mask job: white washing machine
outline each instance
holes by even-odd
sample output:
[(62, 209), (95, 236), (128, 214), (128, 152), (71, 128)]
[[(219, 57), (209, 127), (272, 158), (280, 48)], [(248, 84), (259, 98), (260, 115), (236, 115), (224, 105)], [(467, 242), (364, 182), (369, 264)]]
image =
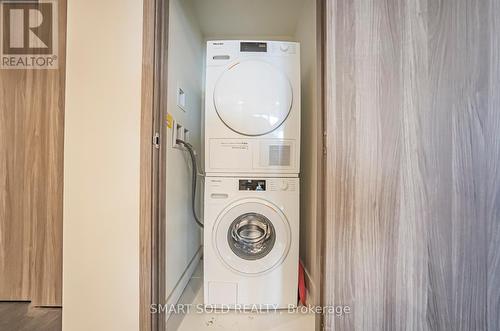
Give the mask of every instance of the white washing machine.
[(300, 44), (293, 42), (285, 42), (267, 41), (263, 42), (247, 41), (208, 41), (207, 46), (205, 113), (205, 172), (209, 174), (247, 173), (286, 174), (299, 174), (300, 151)]
[(257, 304), (283, 308), (297, 304), (297, 293), (299, 254), (299, 178), (206, 177), (205, 182), (204, 217), (205, 221), (204, 232), (204, 301), (206, 305), (221, 307), (248, 306)]

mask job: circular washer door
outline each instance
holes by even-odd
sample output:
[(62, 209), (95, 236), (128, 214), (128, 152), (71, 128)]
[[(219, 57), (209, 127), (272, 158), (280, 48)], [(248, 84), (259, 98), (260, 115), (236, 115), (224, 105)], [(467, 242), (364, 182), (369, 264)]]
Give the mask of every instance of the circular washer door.
[(272, 132), (284, 122), (290, 113), (293, 99), (293, 95), (290, 82), (286, 75), (269, 63), (253, 60), (248, 60), (236, 64), (228, 68), (218, 80), (214, 92), (214, 104), (219, 117), (230, 129), (238, 133), (249, 136), (259, 136)]
[(291, 232), (289, 224), (285, 216), (278, 207), (267, 201), (259, 199), (246, 199), (241, 200), (225, 209), (220, 215), (214, 226), (213, 233), (213, 244), (221, 260), (227, 267), (236, 272), (248, 275), (258, 275), (272, 270), (281, 264), (288, 254), (291, 240)]

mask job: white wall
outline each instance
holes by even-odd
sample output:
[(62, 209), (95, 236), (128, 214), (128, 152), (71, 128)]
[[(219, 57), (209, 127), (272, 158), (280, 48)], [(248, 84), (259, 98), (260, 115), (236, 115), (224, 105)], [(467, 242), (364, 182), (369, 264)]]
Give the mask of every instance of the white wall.
[(142, 41), (142, 1), (126, 0), (68, 0), (68, 25), (67, 48), (64, 176), (63, 313), (63, 331), (86, 331), (90, 330), (123, 331), (139, 329), (139, 159)]
[[(196, 21), (190, 1), (180, 0), (170, 0), (168, 62), (168, 111), (176, 121), (185, 127), (191, 132), (189, 141), (200, 154), (201, 139), (200, 133), (202, 98), (203, 56), (204, 51), (202, 36)], [(185, 284), (179, 282), (186, 269), (200, 247), (200, 230), (194, 220), (191, 210), (191, 166), (188, 152), (172, 147), (172, 129), (167, 129), (167, 182), (166, 205), (167, 214), (166, 218), (167, 226), (166, 232), (167, 268), (167, 299), (175, 290), (174, 297), (180, 295)], [(177, 106), (177, 89), (179, 86), (186, 92), (187, 100), (186, 112)], [(185, 279), (190, 279), (187, 274)]]
[[(301, 219), (301, 238), (300, 257), (311, 279), (314, 280), (319, 270), (319, 257), (316, 253), (315, 247), (317, 242), (316, 233), (317, 209), (317, 179), (318, 173), (317, 168), (318, 126), (319, 112), (317, 98), (317, 87), (316, 14), (315, 0), (306, 0), (297, 24), (296, 37), (297, 41), (301, 43), (301, 90), (302, 94), (301, 141)], [(317, 293), (315, 285), (312, 281), (308, 283), (310, 294), (314, 297)]]
[(272, 40), (293, 40), (296, 25), (298, 18), (301, 14), (301, 10), (304, 0), (183, 0), (193, 2), (199, 23), (206, 39), (249, 39)]

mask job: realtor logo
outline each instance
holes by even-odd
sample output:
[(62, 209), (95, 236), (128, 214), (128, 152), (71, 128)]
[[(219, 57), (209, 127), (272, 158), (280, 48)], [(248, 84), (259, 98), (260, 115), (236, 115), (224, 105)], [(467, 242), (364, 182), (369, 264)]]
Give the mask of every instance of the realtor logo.
[(57, 21), (58, 13), (56, 0), (41, 0), (37, 1), (29, 0), (13, 1), (15, 0), (0, 0), (0, 69), (57, 69), (58, 65), (58, 41), (57, 37), (58, 27)]

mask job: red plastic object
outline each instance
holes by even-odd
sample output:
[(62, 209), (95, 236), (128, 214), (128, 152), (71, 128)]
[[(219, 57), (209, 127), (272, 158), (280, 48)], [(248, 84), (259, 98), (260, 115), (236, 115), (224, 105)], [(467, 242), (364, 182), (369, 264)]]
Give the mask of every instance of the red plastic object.
[(304, 273), (304, 269), (302, 264), (300, 260), (299, 262), (298, 287), (299, 300), (301, 304), (305, 306), (306, 304), (306, 299), (307, 293), (306, 289)]

